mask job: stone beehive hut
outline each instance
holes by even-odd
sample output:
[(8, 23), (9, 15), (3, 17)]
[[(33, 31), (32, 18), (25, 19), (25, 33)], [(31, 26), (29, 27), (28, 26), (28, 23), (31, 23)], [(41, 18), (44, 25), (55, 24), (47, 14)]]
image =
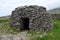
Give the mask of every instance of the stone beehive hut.
[(10, 18), (10, 26), (12, 27), (16, 27), (17, 29), (24, 30), (51, 30), (53, 26), (52, 22), (52, 18), (50, 14), (46, 13), (46, 8), (42, 6), (32, 5), (30, 6), (23, 6), (16, 8), (14, 8), (16, 9), (12, 11), (12, 14)]

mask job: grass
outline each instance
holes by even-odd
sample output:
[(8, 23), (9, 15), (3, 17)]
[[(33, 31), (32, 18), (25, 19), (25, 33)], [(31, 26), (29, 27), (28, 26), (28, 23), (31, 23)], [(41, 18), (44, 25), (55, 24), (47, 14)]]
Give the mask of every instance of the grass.
[(12, 27), (13, 28), (9, 27), (9, 17), (4, 17), (6, 18), (0, 18), (0, 33), (18, 33), (20, 31), (18, 30), (17, 29)]
[[(35, 37), (31, 39), (34, 40), (60, 40), (60, 20), (56, 19), (53, 20), (54, 26), (54, 27), (52, 31), (47, 32), (47, 35), (41, 38), (40, 36), (36, 36), (37, 32), (36, 31), (28, 32), (28, 34), (32, 34), (30, 35)], [(6, 33), (4, 32), (9, 33), (18, 33), (20, 31), (12, 27), (11, 29), (9, 26), (9, 17), (5, 17), (7, 18), (0, 18), (0, 33)], [(43, 34), (44, 33), (40, 31), (38, 34), (39, 35)]]

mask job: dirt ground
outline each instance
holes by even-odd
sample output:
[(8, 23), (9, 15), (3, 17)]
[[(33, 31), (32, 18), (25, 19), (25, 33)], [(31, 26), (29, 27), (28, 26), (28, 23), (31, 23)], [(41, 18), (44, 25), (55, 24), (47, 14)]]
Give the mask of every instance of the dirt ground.
[(24, 31), (15, 35), (10, 34), (6, 34), (0, 35), (0, 40), (30, 40), (28, 36), (27, 35), (27, 31)]

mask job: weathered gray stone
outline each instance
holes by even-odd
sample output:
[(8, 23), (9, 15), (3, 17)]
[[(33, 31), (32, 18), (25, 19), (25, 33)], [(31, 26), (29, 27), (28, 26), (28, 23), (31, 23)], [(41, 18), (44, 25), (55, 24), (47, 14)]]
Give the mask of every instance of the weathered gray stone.
[(53, 19), (57, 19), (60, 20), (60, 13), (55, 13), (57, 14), (51, 14), (51, 15)]
[(52, 30), (53, 26), (52, 19), (51, 15), (48, 13), (46, 13), (46, 8), (42, 6), (39, 6), (34, 5), (30, 6), (27, 6), (19, 7), (12, 11), (12, 14), (10, 18), (10, 26), (12, 27), (16, 27), (18, 29), (23, 30), (23, 22), (22, 18), (26, 17), (29, 18), (29, 29), (32, 30)]

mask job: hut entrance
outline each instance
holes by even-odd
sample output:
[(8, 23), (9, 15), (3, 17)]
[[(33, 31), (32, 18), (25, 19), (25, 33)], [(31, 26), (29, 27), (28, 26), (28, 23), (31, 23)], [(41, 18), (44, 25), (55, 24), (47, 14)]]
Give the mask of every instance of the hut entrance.
[(28, 17), (24, 17), (23, 19), (22, 17), (23, 25), (23, 30), (29, 30), (29, 18)]

